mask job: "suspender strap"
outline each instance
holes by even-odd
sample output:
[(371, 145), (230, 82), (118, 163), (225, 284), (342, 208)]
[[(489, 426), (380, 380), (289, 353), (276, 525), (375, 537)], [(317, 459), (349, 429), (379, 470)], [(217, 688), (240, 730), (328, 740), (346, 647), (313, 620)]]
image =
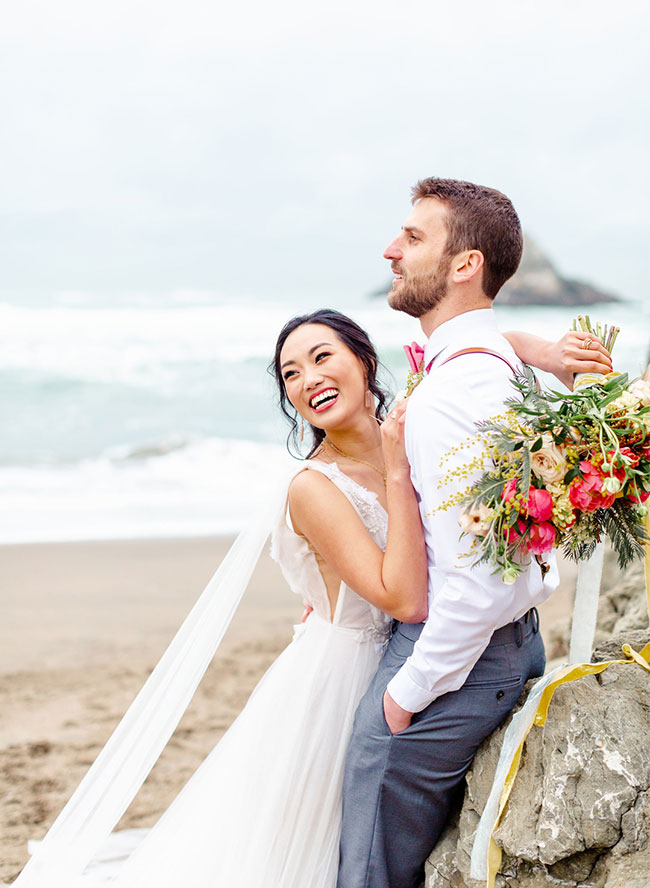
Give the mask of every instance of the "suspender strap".
[[(458, 357), (469, 354), (485, 354), (490, 355), (503, 361), (509, 368), (514, 375), (516, 372), (508, 360), (500, 354), (484, 348), (478, 347), (468, 348), (458, 351), (443, 361), (440, 365), (441, 366)], [(430, 371), (432, 362), (427, 368), (427, 372)]]
[[(467, 354), (479, 353), (491, 355), (503, 361), (515, 376), (517, 372), (506, 358), (500, 354), (484, 348), (476, 347), (474, 348), (469, 348), (456, 352), (440, 364), (440, 367), (457, 357)], [(539, 380), (536, 375), (534, 376), (537, 392), (541, 392), (541, 386)], [(429, 372), (433, 361), (428, 365), (427, 372)]]
[(441, 366), (458, 357), (468, 354), (486, 354), (497, 358), (504, 362), (509, 368), (513, 374), (516, 372), (514, 368), (506, 358), (500, 354), (484, 348), (475, 347), (473, 348), (466, 348), (455, 353), (441, 363)]

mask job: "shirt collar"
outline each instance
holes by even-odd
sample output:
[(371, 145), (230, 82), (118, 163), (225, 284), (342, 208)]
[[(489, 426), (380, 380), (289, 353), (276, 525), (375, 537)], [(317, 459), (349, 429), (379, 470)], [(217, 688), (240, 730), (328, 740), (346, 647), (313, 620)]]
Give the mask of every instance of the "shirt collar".
[(468, 346), (468, 338), (478, 333), (483, 337), (487, 330), (497, 330), (496, 317), (494, 311), (488, 308), (468, 311), (458, 315), (443, 323), (433, 331), (425, 346), (424, 361), (424, 366), (428, 367), (432, 362), (435, 367), (445, 352), (457, 345), (461, 348)]

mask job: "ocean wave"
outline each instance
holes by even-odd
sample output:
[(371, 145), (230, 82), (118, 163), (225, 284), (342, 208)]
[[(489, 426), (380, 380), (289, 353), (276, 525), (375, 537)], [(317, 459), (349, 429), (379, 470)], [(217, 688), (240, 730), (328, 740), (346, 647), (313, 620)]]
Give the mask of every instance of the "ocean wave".
[(0, 486), (3, 490), (3, 509), (0, 515), (0, 543), (209, 535), (236, 532), (242, 528), (259, 502), (266, 496), (279, 472), (287, 470), (292, 461), (283, 447), (242, 440), (212, 439), (182, 442), (163, 442), (147, 455), (137, 456), (137, 449), (119, 454), (110, 450), (100, 458), (64, 466), (0, 467)]
[(165, 456), (176, 451), (182, 450), (200, 442), (199, 438), (193, 438), (174, 435), (163, 441), (150, 444), (136, 445), (124, 445), (110, 448), (104, 453), (105, 458), (115, 464), (153, 459)]
[(178, 365), (217, 362), (236, 363), (252, 359), (270, 360), (278, 331), (292, 312), (288, 306), (251, 305), (186, 306), (154, 310), (137, 308), (20, 307), (3, 302), (0, 306), (0, 369), (21, 369), (74, 378), (135, 384), (159, 383), (161, 374), (173, 372)]
[[(56, 305), (0, 304), (0, 467), (77, 466), (83, 461), (107, 459), (109, 463), (141, 464), (178, 451), (186, 453), (202, 440), (235, 438), (250, 441), (281, 441), (284, 436), (273, 384), (266, 372), (278, 331), (287, 319), (305, 307), (283, 300), (220, 299), (209, 293), (202, 301), (195, 293), (177, 293), (144, 304), (130, 296), (111, 306), (88, 294), (70, 294)], [(382, 299), (352, 305), (348, 312), (369, 332), (389, 373), (385, 380), (395, 391), (403, 387), (407, 369), (400, 343), (423, 339), (417, 320), (389, 310)], [(599, 309), (594, 316), (622, 327), (615, 351), (616, 368), (635, 375), (646, 368), (650, 304), (616, 303)], [(575, 314), (574, 308), (496, 307), (500, 329), (527, 329), (549, 338), (559, 337)], [(544, 382), (556, 388), (557, 381), (540, 373)]]
[[(88, 304), (39, 307), (0, 303), (0, 369), (21, 368), (67, 378), (126, 383), (134, 385), (162, 385), (181, 368), (192, 365), (241, 364), (251, 360), (267, 363), (271, 358), (278, 332), (290, 317), (301, 311), (301, 306), (284, 301), (242, 300), (202, 304), (191, 298), (186, 304), (180, 297), (177, 305), (166, 302), (160, 307), (131, 305), (111, 307)], [(399, 356), (402, 342), (423, 338), (416, 320), (389, 310), (382, 300), (352, 306), (350, 315), (368, 330), (383, 356)], [(572, 307), (496, 307), (502, 329), (529, 329), (551, 338), (559, 337), (577, 311)], [(620, 302), (598, 310), (597, 315), (619, 324), (624, 350), (646, 345), (650, 306), (634, 302)]]

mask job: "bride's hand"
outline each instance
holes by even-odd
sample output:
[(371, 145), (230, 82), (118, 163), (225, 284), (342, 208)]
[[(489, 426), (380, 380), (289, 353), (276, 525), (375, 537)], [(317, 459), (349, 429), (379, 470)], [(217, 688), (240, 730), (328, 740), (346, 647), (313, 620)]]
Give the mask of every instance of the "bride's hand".
[[(612, 371), (612, 364), (610, 354), (601, 342), (591, 333), (580, 331), (569, 331), (560, 340), (549, 344), (547, 365), (543, 368), (554, 374), (569, 389), (573, 389), (573, 378), (575, 373), (597, 373), (606, 374)], [(588, 342), (588, 349), (584, 346)]]
[(381, 427), (382, 446), (386, 471), (387, 475), (404, 474), (410, 478), (410, 466), (405, 452), (404, 429), (408, 399), (404, 399), (392, 407)]

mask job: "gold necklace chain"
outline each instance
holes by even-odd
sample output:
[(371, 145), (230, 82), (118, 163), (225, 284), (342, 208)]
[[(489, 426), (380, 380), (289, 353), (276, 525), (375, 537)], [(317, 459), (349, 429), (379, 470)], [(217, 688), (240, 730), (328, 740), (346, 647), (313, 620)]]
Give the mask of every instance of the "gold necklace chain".
[(324, 442), (328, 444), (334, 451), (345, 458), (365, 465), (371, 468), (380, 474), (385, 486), (387, 479), (387, 474), (385, 469), (381, 469), (369, 462), (359, 458), (350, 455), (341, 450), (338, 446), (333, 443), (329, 438), (325, 437)]

